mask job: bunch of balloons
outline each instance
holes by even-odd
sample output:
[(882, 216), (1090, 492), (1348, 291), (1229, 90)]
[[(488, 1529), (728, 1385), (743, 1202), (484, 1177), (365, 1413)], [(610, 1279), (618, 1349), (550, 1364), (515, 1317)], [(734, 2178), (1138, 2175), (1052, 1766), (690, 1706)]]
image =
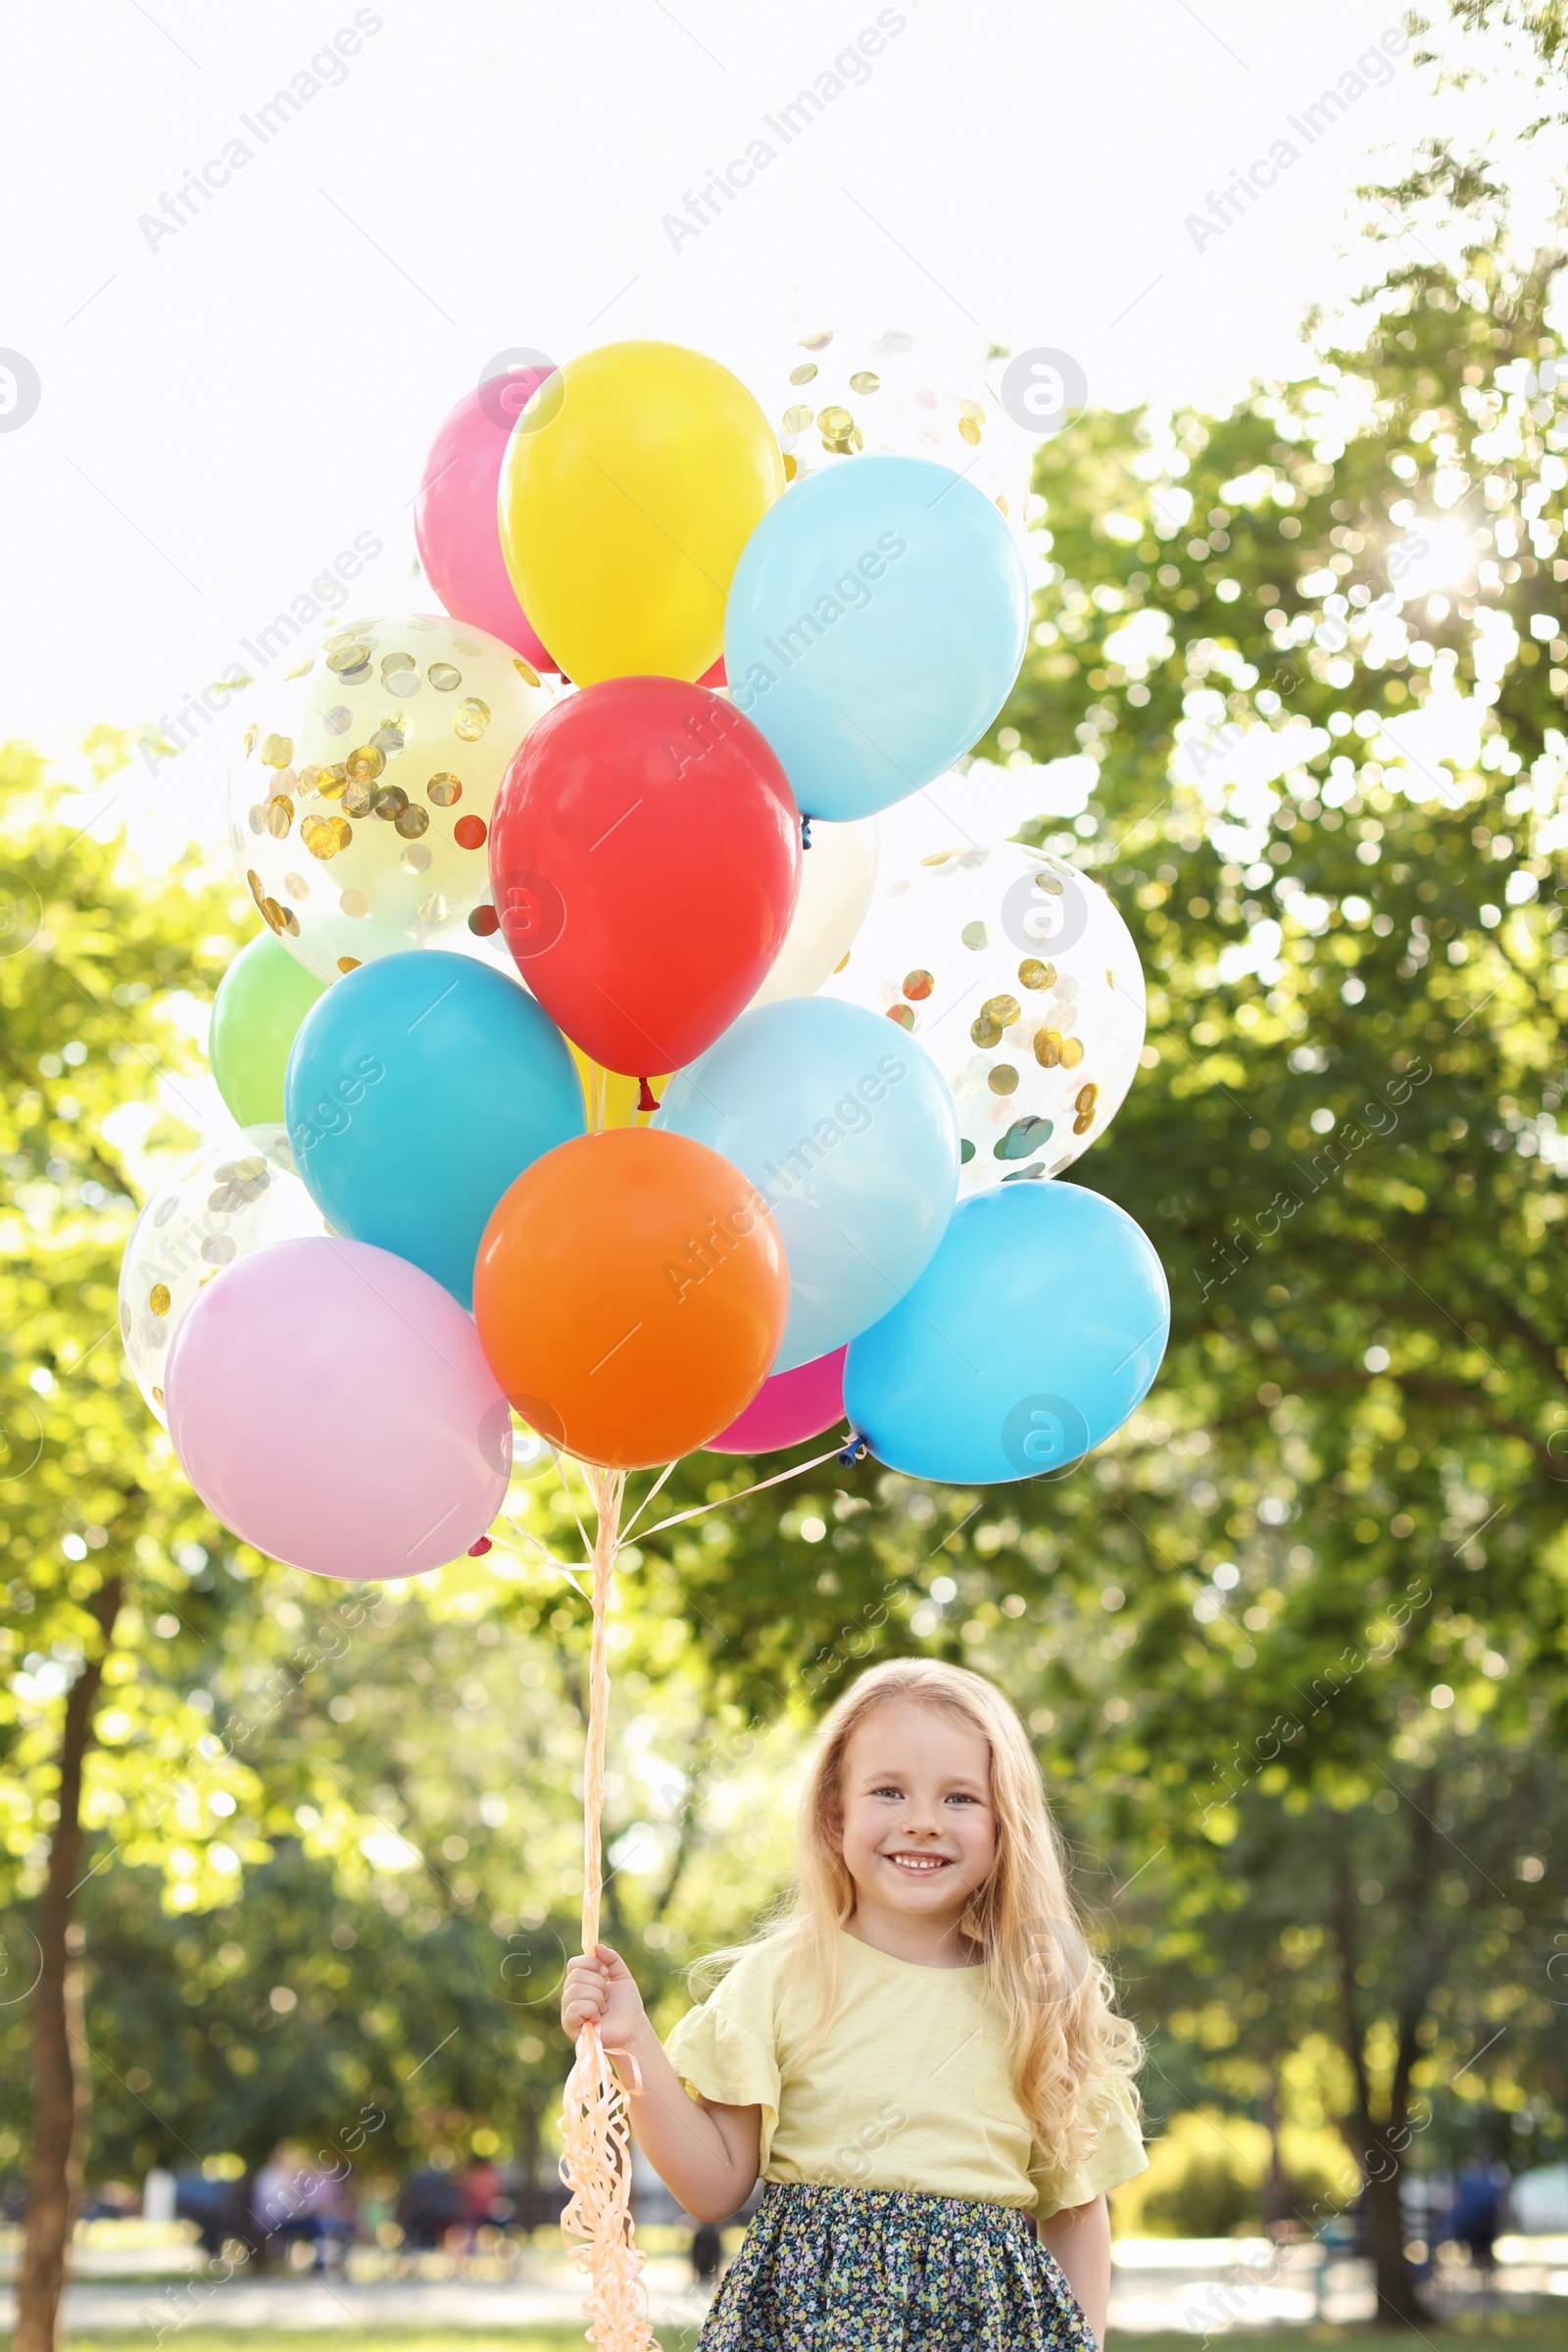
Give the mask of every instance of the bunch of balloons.
[[(121, 1326), (135, 1373), (201, 1496), (242, 1539), (292, 1564), (338, 1577), (404, 1577), (484, 1545), (513, 1473), (513, 1415), (546, 1447), (610, 1472), (666, 1463), (694, 1448), (765, 1452), (836, 1426), (904, 1473), (969, 1484), (1060, 1472), (1111, 1434), (1147, 1393), (1164, 1350), (1169, 1299), (1153, 1249), (1118, 1207), (1056, 1175), (1104, 1129), (1130, 1083), (1143, 1040), (1143, 981), (1130, 938), (1105, 894), (1069, 864), (979, 831), (878, 863), (878, 813), (916, 800), (987, 732), (1014, 684), (1030, 604), (1007, 497), (896, 442), (897, 409), (858, 441), (822, 413), (827, 465), (785, 464), (773, 423), (736, 376), (696, 351), (632, 341), (478, 388), (441, 425), (416, 511), (422, 564), (447, 612), (371, 615), (332, 629), (287, 679), (257, 685), (231, 768), (229, 821), (236, 859), (266, 928), (234, 958), (214, 1007), (212, 1069), (241, 1134), (199, 1153), (148, 1201), (124, 1254)], [(786, 438), (802, 439), (814, 360), (792, 368)], [(874, 402), (877, 373), (854, 368), (857, 401)]]

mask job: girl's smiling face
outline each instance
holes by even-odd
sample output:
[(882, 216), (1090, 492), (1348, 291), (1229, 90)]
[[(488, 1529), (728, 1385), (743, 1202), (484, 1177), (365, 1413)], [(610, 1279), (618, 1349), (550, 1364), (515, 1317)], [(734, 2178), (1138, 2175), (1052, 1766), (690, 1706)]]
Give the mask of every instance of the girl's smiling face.
[(867, 1926), (873, 1913), (894, 1914), (901, 1923), (951, 1932), (994, 1866), (997, 1838), (989, 1745), (982, 1734), (943, 1708), (891, 1699), (874, 1707), (854, 1732), (844, 1751), (840, 1849), (857, 1890), (857, 1913)]

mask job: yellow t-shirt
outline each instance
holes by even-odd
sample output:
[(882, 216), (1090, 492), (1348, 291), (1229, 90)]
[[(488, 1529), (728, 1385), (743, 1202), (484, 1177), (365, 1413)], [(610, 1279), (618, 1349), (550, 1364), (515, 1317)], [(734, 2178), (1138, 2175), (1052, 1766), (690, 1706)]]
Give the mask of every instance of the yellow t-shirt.
[(1148, 2166), (1131, 2097), (1121, 2078), (1109, 2077), (1092, 2098), (1099, 2137), (1074, 2172), (1064, 2175), (1039, 2143), (1011, 2089), (1002, 2019), (990, 2000), (984, 1966), (948, 1970), (903, 1962), (841, 1931), (841, 1999), (830, 2028), (802, 2065), (795, 2062), (818, 2014), (799, 1984), (800, 1967), (785, 1945), (769, 1939), (748, 1949), (709, 1998), (679, 2021), (665, 2046), (676, 2071), (692, 2090), (716, 2103), (761, 2108), (760, 2168), (766, 2180), (823, 2182), (975, 2199), (1030, 2209), (1041, 2220), (1132, 2179)]

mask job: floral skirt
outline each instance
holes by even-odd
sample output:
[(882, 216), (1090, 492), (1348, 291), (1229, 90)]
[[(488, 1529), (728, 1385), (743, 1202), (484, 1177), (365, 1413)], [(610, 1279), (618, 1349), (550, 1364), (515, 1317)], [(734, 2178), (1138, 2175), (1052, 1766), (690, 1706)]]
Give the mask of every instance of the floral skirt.
[(809, 2183), (769, 2183), (738, 2256), (717, 2291), (702, 2333), (701, 2352), (1097, 2352), (1096, 2339), (1056, 2262), (1038, 2241), (1031, 2221), (1021, 2210), (977, 2200)]

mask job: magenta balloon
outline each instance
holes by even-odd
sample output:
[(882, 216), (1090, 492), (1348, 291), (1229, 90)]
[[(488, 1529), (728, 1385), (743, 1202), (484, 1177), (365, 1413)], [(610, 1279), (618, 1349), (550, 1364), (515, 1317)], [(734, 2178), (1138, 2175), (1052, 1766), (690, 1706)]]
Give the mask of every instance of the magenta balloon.
[(741, 1453), (759, 1453), (784, 1448), (822, 1433), (844, 1416), (843, 1384), (847, 1348), (770, 1377), (741, 1415), (717, 1436), (708, 1441), (708, 1449)]
[(355, 1581), (403, 1579), (451, 1561), (482, 1537), (504, 1501), (511, 1468), (511, 1410), (485, 1361), (473, 1324), (448, 1292), (416, 1265), (378, 1248), (336, 1237), (279, 1242), (227, 1268), (191, 1305), (171, 1347), (165, 1381), (170, 1433), (184, 1471), (204, 1502), (237, 1536), (271, 1557), (317, 1574)]
[(502, 461), (516, 412), (551, 369), (525, 369), (468, 392), (443, 422), (428, 457), (415, 510), (415, 528), (421, 564), (438, 599), (451, 617), (476, 625), (511, 646), (539, 670), (559, 666), (538, 638), (516, 599), (501, 549), (498, 520), (498, 482)]

